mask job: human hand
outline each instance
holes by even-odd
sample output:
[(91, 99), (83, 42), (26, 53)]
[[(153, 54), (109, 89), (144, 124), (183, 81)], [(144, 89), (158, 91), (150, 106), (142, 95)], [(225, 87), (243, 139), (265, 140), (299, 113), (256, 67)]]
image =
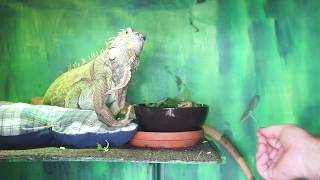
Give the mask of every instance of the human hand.
[(258, 171), (263, 178), (270, 180), (280, 180), (300, 178), (303, 177), (311, 179), (320, 179), (319, 173), (320, 165), (320, 145), (319, 140), (312, 136), (305, 130), (294, 125), (276, 125), (266, 128), (262, 128), (257, 132), (258, 142), (256, 156), (256, 166)]

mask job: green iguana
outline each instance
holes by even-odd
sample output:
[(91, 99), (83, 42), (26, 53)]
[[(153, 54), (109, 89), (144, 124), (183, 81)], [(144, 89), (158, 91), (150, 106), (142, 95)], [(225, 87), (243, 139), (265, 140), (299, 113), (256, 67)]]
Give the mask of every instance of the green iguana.
[(43, 103), (49, 105), (53, 105), (70, 108), (75, 108), (95, 110), (99, 120), (110, 126), (126, 126), (130, 121), (129, 116), (132, 106), (129, 106), (124, 118), (119, 120), (115, 120), (115, 115), (122, 109), (125, 107), (125, 103), (128, 84), (131, 78), (131, 74), (136, 70), (139, 64), (139, 56), (143, 48), (145, 37), (142, 33), (137, 32), (130, 28), (128, 28), (118, 33), (118, 36), (112, 39), (108, 44), (107, 48), (87, 63), (73, 69), (67, 71), (60, 76), (51, 84), (44, 97)]

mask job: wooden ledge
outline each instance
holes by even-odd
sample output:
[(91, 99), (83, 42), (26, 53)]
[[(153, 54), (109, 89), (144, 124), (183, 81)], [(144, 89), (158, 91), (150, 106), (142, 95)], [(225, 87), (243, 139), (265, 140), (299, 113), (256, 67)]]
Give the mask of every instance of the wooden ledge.
[(196, 145), (190, 148), (178, 149), (160, 149), (140, 148), (136, 148), (132, 146), (128, 145), (122, 147), (116, 148), (111, 148), (106, 152), (95, 149), (62, 149), (53, 147), (47, 148), (41, 148), (25, 150), (0, 150), (0, 161), (12, 162), (17, 161), (89, 161), (123, 162), (124, 161), (130, 162), (153, 163), (211, 163), (218, 164), (222, 162), (221, 157), (216, 146), (212, 143), (206, 140), (202, 140)]

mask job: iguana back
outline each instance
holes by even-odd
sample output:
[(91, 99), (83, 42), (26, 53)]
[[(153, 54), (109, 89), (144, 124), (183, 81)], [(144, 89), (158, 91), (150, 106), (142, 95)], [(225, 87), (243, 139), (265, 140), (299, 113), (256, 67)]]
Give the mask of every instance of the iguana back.
[(93, 61), (68, 71), (59, 76), (50, 86), (47, 91), (44, 97), (43, 103), (46, 104), (50, 105), (54, 105), (62, 107), (66, 107), (65, 104), (65, 97), (66, 97), (68, 92), (69, 92), (73, 89), (74, 85), (80, 82), (81, 81), (93, 81), (91, 74), (91, 72)]

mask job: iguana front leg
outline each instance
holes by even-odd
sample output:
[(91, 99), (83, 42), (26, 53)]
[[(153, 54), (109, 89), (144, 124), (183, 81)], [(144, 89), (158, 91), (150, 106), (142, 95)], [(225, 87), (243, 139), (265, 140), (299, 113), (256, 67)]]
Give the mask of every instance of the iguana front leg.
[(126, 103), (127, 89), (127, 87), (126, 87), (122, 89), (117, 91), (116, 94), (116, 101), (119, 107), (120, 111), (121, 114), (125, 114), (130, 119), (135, 119), (136, 117), (134, 112), (132, 108), (132, 105)]
[(128, 107), (125, 107), (126, 93), (126, 88), (125, 88), (117, 90), (114, 94), (111, 94), (108, 100), (107, 105), (109, 102), (110, 106), (109, 104), (108, 106), (113, 113), (115, 115), (119, 115), (119, 113), (123, 114), (123, 115), (127, 113), (122, 113), (123, 109)]
[(125, 104), (127, 92), (127, 87), (124, 88), (116, 92), (116, 98), (117, 96), (116, 100), (119, 105), (120, 110), (121, 109), (125, 107)]
[(95, 111), (99, 119), (99, 120), (103, 122), (109, 126), (123, 126), (127, 125), (130, 121), (129, 120), (129, 115), (125, 115), (127, 116), (123, 119), (118, 121), (116, 120), (115, 120), (114, 116), (110, 109), (105, 105), (105, 101), (107, 94), (105, 93), (109, 90), (108, 85), (104, 79), (100, 79), (102, 80), (98, 80), (93, 84), (95, 84), (95, 88), (93, 94), (93, 102)]

